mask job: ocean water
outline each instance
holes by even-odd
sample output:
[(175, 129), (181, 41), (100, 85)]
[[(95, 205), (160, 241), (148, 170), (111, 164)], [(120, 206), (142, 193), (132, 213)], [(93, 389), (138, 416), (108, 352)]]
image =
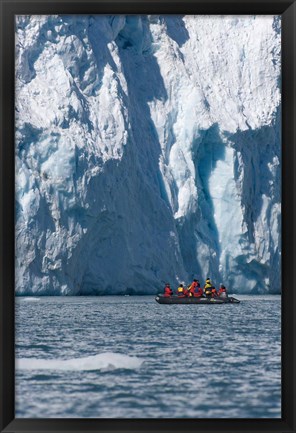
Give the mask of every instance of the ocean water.
[(70, 417), (99, 418), (281, 418), (281, 296), (237, 296), (241, 304), (209, 305), (158, 305), (152, 296), (98, 297), (62, 297), (16, 298), (16, 418), (65, 418)]

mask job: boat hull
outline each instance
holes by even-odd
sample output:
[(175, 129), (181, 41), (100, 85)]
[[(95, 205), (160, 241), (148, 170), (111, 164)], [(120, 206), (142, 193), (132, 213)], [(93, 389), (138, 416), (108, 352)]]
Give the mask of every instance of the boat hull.
[(160, 304), (195, 304), (204, 305), (224, 304), (235, 303), (239, 303), (241, 302), (237, 299), (232, 297), (222, 298), (207, 298), (203, 297), (199, 298), (195, 297), (182, 297), (174, 296), (166, 297), (162, 295), (156, 295), (155, 300)]

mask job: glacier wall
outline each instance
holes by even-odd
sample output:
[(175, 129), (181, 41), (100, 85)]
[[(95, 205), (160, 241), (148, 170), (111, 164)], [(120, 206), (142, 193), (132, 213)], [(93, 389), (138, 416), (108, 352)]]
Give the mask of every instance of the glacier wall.
[(155, 293), (168, 280), (173, 285), (190, 280), (194, 276), (202, 280), (210, 276), (217, 285), (222, 281), (235, 293), (264, 292), (279, 293), (281, 289), (281, 210), (281, 139), (280, 90), (281, 34), (279, 17), (266, 16), (18, 16), (16, 22), (16, 294), (49, 294)]

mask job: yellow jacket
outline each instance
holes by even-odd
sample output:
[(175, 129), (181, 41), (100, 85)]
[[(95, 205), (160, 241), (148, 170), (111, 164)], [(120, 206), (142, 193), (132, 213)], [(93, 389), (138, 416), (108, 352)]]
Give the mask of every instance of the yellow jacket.
[(212, 284), (206, 283), (204, 287), (204, 292), (207, 294), (211, 293), (212, 287), (214, 286), (210, 285)]

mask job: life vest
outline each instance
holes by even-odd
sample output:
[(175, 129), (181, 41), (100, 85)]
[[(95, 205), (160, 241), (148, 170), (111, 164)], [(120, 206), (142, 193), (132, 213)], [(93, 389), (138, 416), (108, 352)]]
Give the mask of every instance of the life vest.
[(204, 291), (206, 295), (210, 295), (212, 292), (212, 290), (213, 286), (211, 285), (212, 284), (206, 283), (204, 287)]
[(198, 285), (195, 289), (194, 293), (194, 297), (201, 297), (203, 295), (203, 291), (201, 287), (199, 286)]
[(189, 293), (190, 291), (191, 295), (193, 295), (195, 288), (197, 285), (197, 284), (194, 280), (193, 282), (189, 288)]
[(217, 291), (215, 287), (212, 287), (211, 293), (213, 297), (216, 296), (217, 296)]
[(196, 291), (200, 286), (198, 282), (197, 281), (193, 281), (193, 282), (189, 288), (190, 296), (194, 296), (194, 294)]
[(225, 293), (226, 293), (226, 288), (224, 287), (222, 288), (221, 286), (218, 291), (218, 294)]
[(177, 292), (179, 297), (180, 296), (184, 296), (184, 287), (180, 287), (182, 286), (178, 287)]
[(227, 296), (226, 288), (225, 287), (221, 288), (221, 286), (218, 291), (218, 296), (220, 296), (222, 298), (226, 298)]

